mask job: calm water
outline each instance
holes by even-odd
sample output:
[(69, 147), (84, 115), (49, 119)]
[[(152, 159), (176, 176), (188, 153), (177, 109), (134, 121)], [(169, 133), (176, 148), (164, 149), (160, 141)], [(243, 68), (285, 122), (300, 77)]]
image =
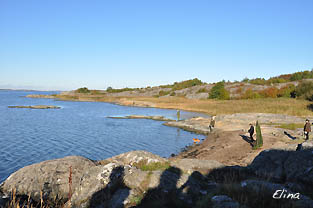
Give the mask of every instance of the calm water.
[[(146, 150), (162, 156), (167, 157), (174, 153), (178, 153), (183, 147), (192, 143), (192, 138), (196, 137), (202, 139), (205, 137), (201, 135), (197, 135), (175, 128), (162, 125), (163, 122), (143, 119), (115, 119), (105, 118), (108, 116), (122, 116), (135, 114), (140, 115), (162, 115), (169, 118), (176, 118), (176, 110), (171, 110), (150, 108), (130, 107), (115, 105), (106, 103), (84, 102), (56, 101), (52, 99), (36, 99), (22, 97), (28, 94), (53, 94), (57, 92), (40, 92), (10, 91), (0, 90), (0, 182), (2, 181), (12, 173), (22, 167), (45, 160), (59, 158), (71, 155), (79, 155), (96, 160), (104, 159), (121, 153), (133, 150)], [(11, 109), (6, 106), (13, 105), (56, 105), (62, 107), (61, 109)], [(198, 115), (195, 113), (181, 112), (181, 118), (187, 118)]]

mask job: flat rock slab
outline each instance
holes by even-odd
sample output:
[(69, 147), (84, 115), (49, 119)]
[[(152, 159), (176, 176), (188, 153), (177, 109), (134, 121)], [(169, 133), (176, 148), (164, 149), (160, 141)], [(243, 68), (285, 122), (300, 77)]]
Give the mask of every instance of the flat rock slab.
[(127, 116), (120, 116), (122, 117), (115, 116), (117, 117), (113, 116), (108, 117), (108, 118), (119, 119), (148, 119), (160, 121), (175, 121), (172, 119), (170, 119), (163, 116), (152, 116), (136, 115), (131, 115)]
[(199, 117), (195, 117), (197, 118), (193, 118), (185, 120), (175, 121), (171, 121), (164, 123), (164, 125), (169, 126), (175, 127), (183, 129), (187, 131), (193, 132), (198, 134), (202, 134), (206, 135), (210, 133), (210, 127), (209, 129), (210, 119)]
[(8, 106), (8, 108), (22, 108), (37, 109), (58, 109), (62, 108), (58, 106), (46, 105), (32, 105), (30, 106)]

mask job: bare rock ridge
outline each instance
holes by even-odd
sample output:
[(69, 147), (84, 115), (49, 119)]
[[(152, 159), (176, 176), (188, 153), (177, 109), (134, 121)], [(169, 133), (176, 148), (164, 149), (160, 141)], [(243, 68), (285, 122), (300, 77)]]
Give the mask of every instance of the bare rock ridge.
[[(57, 199), (67, 206), (81, 208), (96, 207), (200, 207), (204, 204), (213, 207), (260, 207), (258, 203), (267, 203), (276, 207), (285, 207), (290, 204), (294, 207), (313, 207), (312, 195), (313, 191), (313, 171), (312, 148), (301, 151), (269, 150), (261, 152), (248, 167), (232, 166), (226, 166), (216, 161), (210, 160), (186, 159), (178, 159), (170, 160), (145, 151), (134, 151), (125, 153), (100, 161), (94, 161), (78, 156), (73, 156), (42, 162), (24, 167), (9, 176), (0, 186), (0, 192), (5, 196), (10, 196), (15, 189), (18, 197), (29, 196), (35, 201), (40, 202), (42, 193), (42, 197), (45, 202), (53, 203)], [(273, 199), (272, 195), (278, 190), (284, 190), (299, 199)], [(246, 200), (258, 194), (259, 198)], [(2, 203), (5, 198), (1, 197)], [(69, 178), (73, 179), (71, 184)], [(72, 193), (68, 194), (71, 188)]]

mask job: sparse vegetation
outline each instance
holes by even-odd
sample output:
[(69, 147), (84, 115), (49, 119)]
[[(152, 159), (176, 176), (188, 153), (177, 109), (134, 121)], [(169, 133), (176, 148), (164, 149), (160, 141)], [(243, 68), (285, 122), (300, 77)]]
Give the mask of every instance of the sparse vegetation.
[(107, 92), (112, 93), (118, 93), (128, 91), (133, 91), (137, 89), (131, 88), (127, 88), (129, 87), (118, 89), (113, 89), (112, 87), (108, 87), (107, 90)]
[(274, 127), (290, 130), (295, 130), (299, 128), (303, 128), (304, 124), (300, 123), (287, 123), (289, 124), (285, 123), (287, 124), (281, 123), (265, 123), (265, 125), (267, 125), (276, 126)]
[(147, 161), (141, 161), (138, 163), (132, 164), (136, 167), (144, 171), (150, 171), (161, 170), (165, 170), (169, 168), (170, 168), (170, 163), (168, 162), (160, 163), (162, 162), (155, 162), (147, 163)]
[(205, 83), (200, 80), (196, 78), (195, 79), (183, 81), (181, 82), (175, 82), (174, 84), (170, 85), (162, 85), (159, 87), (164, 88), (172, 88), (172, 92), (173, 91), (179, 90), (187, 88), (194, 86), (205, 84)]
[(197, 94), (202, 93), (208, 93), (209, 91), (204, 87), (205, 88), (201, 88), (196, 92)]

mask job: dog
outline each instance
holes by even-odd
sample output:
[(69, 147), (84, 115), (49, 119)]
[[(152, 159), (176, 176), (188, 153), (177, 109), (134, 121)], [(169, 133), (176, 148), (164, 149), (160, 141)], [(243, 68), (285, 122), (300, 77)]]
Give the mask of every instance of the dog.
[(199, 143), (200, 143), (200, 139), (194, 138), (193, 137), (194, 144)]

